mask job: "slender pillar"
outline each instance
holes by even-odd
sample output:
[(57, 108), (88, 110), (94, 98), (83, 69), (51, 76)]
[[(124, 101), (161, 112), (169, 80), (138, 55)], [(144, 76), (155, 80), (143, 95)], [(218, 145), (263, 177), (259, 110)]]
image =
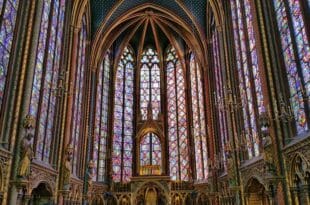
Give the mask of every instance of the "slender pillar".
[(12, 159), (9, 163), (8, 167), (8, 173), (12, 175), (6, 179), (11, 180), (8, 191), (8, 196), (4, 195), (3, 203), (6, 204), (6, 197), (8, 197), (8, 204), (15, 204), (18, 202), (19, 188), (18, 189), (19, 183), (16, 178), (17, 171), (20, 161), (19, 157), (20, 149), (20, 140), (24, 134), (24, 130), (21, 122), (25, 119), (24, 118), (28, 113), (28, 108), (30, 101), (31, 92), (32, 84), (32, 80), (26, 80), (29, 79), (33, 79), (32, 77), (34, 73), (35, 61), (35, 45), (37, 45), (37, 41), (39, 33), (39, 29), (41, 17), (41, 13), (40, 10), (42, 9), (43, 1), (29, 1), (29, 5), (22, 0), (23, 5), (26, 11), (29, 10), (29, 15), (25, 14), (26, 20), (24, 20), (25, 27), (22, 27), (26, 30), (25, 37), (25, 41), (22, 47), (23, 51), (20, 64), (21, 67), (19, 75), (19, 80), (16, 91), (17, 95), (14, 107), (15, 106), (12, 123), (12, 132), (10, 137), (11, 139), (10, 144), (12, 144), (12, 152), (15, 154)]
[(60, 153), (63, 157), (60, 157), (60, 176), (59, 189), (58, 205), (63, 205), (67, 198), (65, 194), (63, 197), (63, 193), (67, 193), (63, 190), (63, 182), (62, 169), (63, 169), (62, 165), (63, 165), (62, 161), (64, 157), (65, 155), (65, 151), (70, 142), (71, 131), (70, 126), (71, 128), (71, 123), (72, 115), (74, 91), (75, 79), (76, 70), (77, 64), (78, 44), (79, 34), (80, 28), (71, 25), (70, 30), (70, 34), (71, 42), (70, 46), (71, 48), (69, 52), (71, 53), (71, 60), (69, 60), (68, 67), (68, 71), (69, 75), (67, 76), (66, 83), (66, 90), (67, 90), (66, 94), (67, 94), (65, 103), (63, 117), (64, 115), (65, 120), (62, 126), (63, 133), (63, 145), (61, 151), (60, 149)]

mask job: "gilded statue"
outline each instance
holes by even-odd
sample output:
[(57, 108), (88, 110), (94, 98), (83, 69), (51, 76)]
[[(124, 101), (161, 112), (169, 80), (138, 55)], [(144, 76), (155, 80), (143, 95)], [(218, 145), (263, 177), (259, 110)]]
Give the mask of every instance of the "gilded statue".
[(33, 153), (32, 142), (33, 134), (29, 133), (27, 133), (23, 138), (21, 142), (20, 151), (20, 163), (18, 172), (18, 176), (25, 179), (26, 178), (30, 175), (30, 165), (33, 157)]
[(34, 128), (35, 122), (34, 118), (30, 115), (28, 114), (25, 118), (23, 122), (23, 126), (26, 131), (26, 133), (22, 139), (20, 145), (20, 159), (17, 176), (21, 178), (26, 179), (30, 174), (30, 168), (31, 162), (33, 158), (34, 154), (33, 155), (32, 141), (33, 135), (30, 131)]
[(69, 190), (70, 188), (71, 169), (71, 166), (72, 168), (71, 162), (73, 154), (73, 148), (71, 144), (69, 144), (66, 149), (65, 158), (64, 157), (63, 168), (63, 189), (65, 190)]
[(87, 174), (87, 178), (88, 190), (91, 191), (92, 184), (94, 175), (94, 170), (95, 164), (93, 160), (90, 160), (88, 166)]
[(236, 175), (234, 162), (234, 158), (230, 155), (227, 160), (227, 166), (228, 174), (229, 182), (230, 186), (234, 186), (238, 185), (236, 183)]

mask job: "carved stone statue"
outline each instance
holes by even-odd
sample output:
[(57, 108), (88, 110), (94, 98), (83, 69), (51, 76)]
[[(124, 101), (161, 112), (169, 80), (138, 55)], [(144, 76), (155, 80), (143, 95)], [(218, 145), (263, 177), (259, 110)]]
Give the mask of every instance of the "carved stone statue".
[(228, 172), (229, 184), (231, 186), (235, 186), (237, 185), (236, 180), (236, 175), (235, 171), (234, 158), (231, 156), (229, 156), (227, 160), (227, 168)]
[(33, 157), (33, 153), (32, 142), (33, 134), (29, 133), (27, 133), (24, 137), (21, 142), (20, 149), (20, 161), (18, 173), (18, 177), (26, 179), (30, 174), (30, 167), (31, 161)]
[(34, 155), (33, 153), (32, 142), (33, 135), (31, 132), (35, 125), (35, 121), (33, 117), (29, 114), (24, 118), (23, 125), (26, 134), (24, 136), (21, 140), (20, 145), (20, 159), (17, 176), (23, 179), (26, 179), (30, 174), (30, 166), (32, 159)]
[(70, 185), (71, 169), (71, 162), (73, 154), (73, 148), (71, 144), (69, 144), (66, 149), (65, 158), (63, 164), (63, 188), (64, 190), (68, 190), (70, 189)]
[(92, 185), (94, 174), (94, 169), (95, 165), (93, 160), (90, 160), (89, 164), (88, 165), (87, 177), (88, 181), (87, 180), (88, 186), (88, 190), (90, 193), (92, 186)]
[(276, 169), (275, 165), (274, 156), (272, 148), (272, 144), (269, 144), (264, 146), (264, 150), (263, 157), (265, 165), (265, 171), (271, 174), (276, 174)]

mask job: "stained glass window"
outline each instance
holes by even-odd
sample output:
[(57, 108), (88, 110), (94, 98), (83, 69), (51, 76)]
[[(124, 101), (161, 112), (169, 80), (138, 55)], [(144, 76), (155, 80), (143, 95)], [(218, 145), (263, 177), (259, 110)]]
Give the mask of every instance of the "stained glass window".
[(132, 155), (133, 113), (133, 91), (134, 69), (134, 55), (132, 50), (130, 47), (126, 47), (122, 55), (116, 71), (115, 86), (114, 113), (113, 138), (113, 151), (112, 155), (113, 169), (113, 180), (116, 182), (128, 182), (132, 174)]
[(221, 158), (223, 163), (221, 163), (225, 171), (226, 167), (226, 161), (225, 146), (228, 142), (227, 124), (226, 117), (226, 113), (224, 107), (225, 103), (224, 100), (225, 98), (224, 93), (224, 89), (223, 91), (224, 86), (223, 82), (224, 82), (223, 76), (224, 70), (221, 65), (220, 51), (219, 42), (219, 35), (217, 31), (213, 32), (212, 40), (213, 62), (213, 67), (215, 79), (215, 100), (217, 108), (217, 116), (219, 141), (220, 141)]
[(13, 42), (14, 31), (15, 29), (17, 12), (19, 4), (18, 0), (12, 1), (14, 0), (1, 0), (0, 3), (0, 17), (1, 15), (0, 22), (0, 108), (1, 108), (4, 96), (5, 87), (6, 83), (9, 66), (10, 55)]
[(169, 148), (169, 153), (170, 175), (172, 180), (179, 180), (187, 181), (189, 178), (189, 159), (187, 131), (187, 121), (186, 104), (185, 81), (185, 72), (182, 67), (175, 50), (172, 46), (167, 50), (166, 57), (166, 70), (167, 90), (167, 94), (168, 126)]
[(241, 97), (243, 112), (245, 140), (248, 148), (248, 159), (259, 155), (259, 146), (260, 140), (258, 135), (257, 118), (258, 114), (264, 111), (262, 89), (260, 75), (256, 45), (256, 38), (253, 26), (253, 17), (251, 13), (251, 6), (249, 0), (232, 0), (231, 3), (233, 25), (235, 44), (239, 84), (239, 88)]
[(152, 115), (151, 115), (153, 119), (157, 119), (160, 112), (160, 77), (159, 60), (157, 52), (151, 48), (150, 48), (145, 51), (144, 52), (142, 56), (141, 63), (142, 65), (140, 73), (140, 108), (141, 112), (142, 120), (146, 120), (147, 116), (148, 106), (151, 106), (152, 110)]
[(204, 101), (204, 88), (202, 82), (202, 78), (201, 71), (197, 62), (196, 61), (193, 52), (190, 57), (190, 73), (191, 89), (192, 111), (193, 124), (192, 131), (192, 135), (194, 139), (195, 154), (196, 172), (197, 181), (205, 181), (208, 177), (208, 171), (207, 144), (206, 125)]
[(291, 106), (293, 111), (296, 123), (297, 135), (308, 130), (309, 130), (309, 117), (307, 118), (305, 107), (310, 105), (309, 97), (310, 95), (310, 53), (309, 40), (306, 31), (306, 17), (302, 15), (301, 8), (301, 2), (298, 0), (273, 0), (275, 9), (279, 32), (280, 32), (281, 42), (283, 54), (289, 85)]
[(36, 158), (48, 163), (50, 158), (50, 154), (53, 137), (53, 128), (56, 102), (57, 88), (57, 84), (60, 64), (63, 30), (65, 7), (65, 0), (58, 0), (50, 1), (46, 0), (43, 5), (41, 22), (36, 57), (35, 71), (34, 73), (31, 97), (31, 101), (29, 111), (36, 119), (36, 125), (35, 142), (36, 148), (35, 152)]
[(73, 174), (77, 175), (78, 166), (81, 144), (80, 140), (82, 133), (82, 106), (85, 83), (86, 59), (86, 51), (87, 31), (86, 16), (84, 15), (82, 19), (82, 26), (79, 35), (78, 51), (77, 66), (75, 76), (74, 94), (73, 109), (72, 111), (73, 115), (72, 124), (71, 141), (73, 148), (73, 158), (72, 162)]
[(96, 181), (105, 181), (106, 156), (106, 143), (108, 131), (108, 105), (110, 86), (110, 62), (109, 53), (107, 53), (100, 67), (97, 83), (96, 105), (95, 120), (95, 125), (94, 136), (95, 134), (94, 147), (93, 157), (95, 164)]
[[(141, 140), (140, 145), (140, 165), (141, 167), (148, 166), (156, 166), (161, 167), (161, 144), (159, 139), (156, 135), (152, 133), (148, 133), (148, 134), (144, 136)], [(150, 172), (150, 174), (156, 174), (154, 172)]]

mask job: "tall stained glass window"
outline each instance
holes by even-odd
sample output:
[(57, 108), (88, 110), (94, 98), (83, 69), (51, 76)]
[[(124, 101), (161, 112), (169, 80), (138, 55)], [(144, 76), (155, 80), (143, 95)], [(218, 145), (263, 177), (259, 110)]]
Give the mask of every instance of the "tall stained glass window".
[(309, 37), (306, 32), (306, 27), (307, 21), (301, 10), (301, 0), (273, 0), (280, 35), (283, 54), (289, 85), (291, 106), (293, 111), (296, 123), (297, 135), (308, 130), (309, 130), (309, 118), (306, 113), (305, 108), (310, 106), (310, 56)]
[(111, 67), (110, 62), (110, 58), (109, 53), (107, 53), (99, 69), (99, 72), (97, 80), (96, 108), (95, 117), (95, 131), (94, 129), (95, 134), (93, 158), (95, 163), (95, 167), (96, 179), (98, 181), (105, 181), (106, 159), (106, 143), (108, 131), (108, 106), (110, 86), (110, 69)]
[(151, 115), (153, 119), (157, 119), (160, 112), (160, 75), (159, 60), (157, 52), (154, 49), (150, 48), (143, 52), (141, 61), (141, 65), (142, 65), (140, 73), (140, 107), (142, 118), (142, 120), (146, 120), (148, 115), (147, 110), (148, 112), (148, 106), (151, 106), (152, 110), (152, 115)]
[(194, 139), (195, 154), (196, 172), (197, 181), (205, 181), (208, 177), (208, 169), (207, 146), (206, 122), (205, 116), (204, 89), (202, 82), (202, 78), (201, 71), (193, 53), (191, 53), (190, 58), (190, 73), (191, 89), (192, 111), (193, 124), (192, 131), (192, 135)]
[(3, 101), (6, 82), (6, 76), (7, 78), (10, 57), (12, 45), (13, 44), (14, 32), (16, 23), (17, 9), (18, 11), (19, 1), (17, 0), (1, 0), (0, 3), (0, 17), (1, 15), (0, 22), (0, 108), (1, 108)]
[(166, 57), (166, 69), (167, 91), (168, 128), (169, 148), (169, 153), (170, 175), (173, 180), (180, 180), (187, 181), (189, 178), (189, 158), (187, 130), (186, 96), (185, 89), (185, 72), (182, 67), (175, 50), (172, 46), (167, 50)]
[(218, 132), (220, 142), (221, 157), (224, 167), (225, 170), (226, 168), (226, 163), (225, 146), (228, 142), (228, 135), (227, 130), (229, 129), (227, 128), (226, 113), (224, 107), (225, 104), (224, 99), (225, 98), (224, 93), (223, 75), (224, 71), (221, 65), (220, 51), (219, 42), (219, 35), (217, 31), (214, 31), (212, 37), (213, 62), (213, 68), (215, 79), (215, 99), (217, 108), (217, 112)]
[(84, 15), (82, 19), (82, 26), (79, 34), (78, 51), (77, 66), (75, 76), (74, 94), (73, 109), (72, 111), (73, 115), (72, 124), (71, 141), (73, 148), (73, 158), (72, 162), (73, 173), (77, 175), (78, 166), (80, 157), (81, 141), (80, 141), (82, 133), (82, 108), (83, 96), (85, 86), (86, 56), (86, 51), (87, 31), (86, 16)]
[(60, 65), (63, 31), (65, 7), (65, 0), (46, 0), (43, 4), (40, 30), (36, 54), (35, 70), (34, 72), (30, 106), (29, 110), (30, 114), (36, 118), (35, 147), (35, 155), (37, 159), (48, 163), (50, 158), (53, 138), (53, 132), (55, 109), (56, 104), (57, 86), (58, 77)]
[(239, 88), (241, 97), (243, 112), (243, 117), (245, 140), (247, 142), (248, 152), (248, 159), (259, 155), (259, 145), (260, 141), (258, 133), (257, 118), (258, 114), (264, 111), (262, 90), (256, 45), (256, 38), (253, 26), (253, 17), (251, 13), (251, 6), (249, 0), (231, 0), (231, 9), (233, 24), (237, 65), (239, 84)]
[[(140, 145), (140, 166), (142, 167), (142, 174), (150, 174), (148, 175), (156, 174), (160, 175), (161, 159), (162, 155), (161, 154), (161, 144), (159, 139), (156, 135), (152, 133), (148, 133), (148, 134), (144, 136), (141, 140)], [(149, 167), (146, 172), (143, 172), (143, 167)]]
[(113, 169), (113, 180), (116, 182), (128, 182), (132, 174), (132, 162), (133, 122), (133, 94), (134, 72), (134, 55), (132, 50), (130, 47), (126, 47), (122, 55), (116, 71), (115, 86), (114, 113), (113, 138), (113, 151), (112, 155)]

